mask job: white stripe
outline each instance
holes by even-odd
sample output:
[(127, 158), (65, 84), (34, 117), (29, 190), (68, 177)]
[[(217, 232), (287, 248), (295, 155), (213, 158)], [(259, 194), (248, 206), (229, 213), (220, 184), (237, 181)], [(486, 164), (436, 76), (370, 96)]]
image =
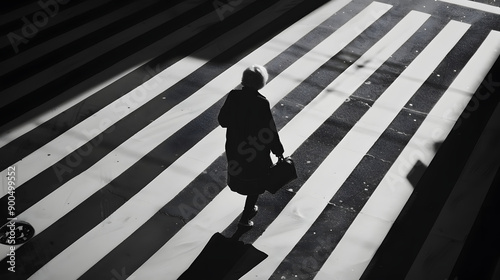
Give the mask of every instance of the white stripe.
[(500, 15), (500, 7), (495, 6), (482, 3), (468, 0), (439, 0), (439, 1), (453, 4), (458, 5), (464, 7), (471, 8), (477, 10), (486, 12)]
[[(424, 165), (429, 165), (436, 152), (434, 148), (434, 143), (443, 141), (452, 129), (456, 120), (465, 107), (498, 56), (500, 41), (500, 32), (492, 32), (476, 52), (428, 115), (425, 120), (390, 169), (326, 262), (318, 273), (315, 279), (320, 280), (331, 280), (333, 275), (339, 279), (350, 280), (359, 279), (412, 193), (414, 188), (406, 177), (419, 159)], [(458, 113), (450, 117), (449, 111), (455, 107)]]
[[(98, 132), (103, 131), (111, 126), (118, 120), (124, 116), (123, 107), (129, 104), (128, 100), (134, 101), (130, 109), (125, 114), (129, 113), (168, 88), (176, 82), (202, 66), (205, 62), (188, 57), (164, 71), (136, 89), (70, 130), (16, 164), (18, 170), (25, 170), (18, 174), (18, 187), (44, 169), (58, 161), (79, 145), (96, 136)], [(303, 25), (296, 25), (294, 33), (287, 31), (277, 37), (247, 57), (241, 64), (250, 64), (255, 61), (270, 59), (277, 53), (281, 52), (314, 27), (310, 22)], [(249, 20), (243, 25), (225, 34), (224, 38), (241, 38), (235, 34), (242, 34), (241, 30), (245, 30), (249, 24), (255, 26), (255, 21)], [(227, 73), (220, 77), (203, 88), (215, 88), (224, 81), (224, 77), (228, 80), (240, 74)], [(194, 57), (205, 57), (209, 55), (217, 55), (213, 48), (207, 47), (192, 55)], [(204, 99), (202, 89), (189, 98), (191, 98), (189, 102), (205, 104), (196, 100)], [(164, 118), (184, 112), (182, 107), (175, 107)], [(265, 11), (262, 15), (263, 20), (258, 22), (264, 26), (270, 18)], [(139, 101), (133, 95), (142, 91), (147, 92), (148, 96), (142, 96)], [(213, 44), (220, 53), (225, 49), (219, 44)], [(279, 8), (282, 2), (276, 4), (269, 11)], [(190, 119), (186, 114), (184, 121), (186, 124)], [(240, 71), (234, 65), (231, 71)], [(159, 143), (152, 143), (150, 149)], [(65, 164), (71, 168), (72, 162)], [(213, 104), (206, 104), (205, 109)], [(139, 151), (149, 148), (144, 147), (140, 150), (133, 149)], [(138, 154), (137, 160), (143, 155)], [(172, 134), (167, 134), (164, 139)], [(219, 91), (223, 95), (224, 90)], [(143, 151), (145, 155), (149, 151)], [(50, 153), (50, 157), (45, 156)], [(4, 170), (5, 175), (8, 170)], [(7, 192), (6, 187), (3, 192)], [(216, 40), (220, 41), (222, 37)], [(62, 147), (66, 147), (63, 151)]]
[(401, 75), (377, 100), (372, 107), (358, 122), (341, 141), (311, 177), (301, 188), (276, 219), (253, 245), (262, 251), (267, 253), (269, 257), (240, 279), (269, 278), (286, 256), (319, 216), (335, 193), (394, 118), (405, 104), (431, 74), (433, 70), (463, 35), (470, 25), (451, 21), (444, 29), (407, 68)]
[(410, 38), (429, 16), (428, 14), (420, 13), (414, 11), (410, 13), (357, 61), (328, 86), (320, 95), (311, 102), (310, 106), (306, 107), (292, 122), (283, 129), (280, 133), (293, 135), (293, 137), (282, 137), (283, 144), (289, 149), (295, 150), (339, 107), (344, 103), (346, 99), (358, 88), (409, 38)]
[[(0, 102), (1, 106), (8, 104), (17, 98), (38, 88), (83, 65), (97, 54), (104, 53), (130, 41), (136, 37), (146, 33), (152, 29), (166, 22), (171, 19), (172, 9), (168, 9), (146, 20), (109, 37), (105, 40), (86, 49), (59, 63), (36, 74), (9, 88), (4, 90), (5, 96)], [(210, 13), (169, 35), (168, 37), (177, 39), (172, 41), (178, 42), (177, 38), (181, 38), (190, 37), (193, 32), (199, 31), (220, 20), (215, 10)], [(236, 6), (231, 12), (235, 12), (242, 9), (247, 5), (256, 0), (252, 0)]]
[[(53, 165), (84, 144), (88, 141), (111, 127), (118, 121), (134, 111), (206, 63), (206, 61), (197, 59), (194, 57), (206, 57), (211, 58), (221, 53), (228, 48), (244, 38), (234, 33), (246, 34), (240, 31), (246, 29), (250, 23), (248, 20), (245, 24), (239, 26), (218, 39), (226, 38), (230, 38), (229, 44), (225, 45), (211, 45), (178, 62), (115, 101), (53, 140), (16, 163), (18, 170), (22, 170), (18, 175), (18, 183), (17, 187), (21, 187), (26, 182), (48, 167)], [(65, 164), (71, 168), (78, 164), (78, 158), (74, 158)], [(11, 142), (14, 135), (9, 134), (2, 137), (2, 142)], [(39, 125), (39, 122), (30, 122), (30, 126), (34, 126)], [(271, 21), (271, 18), (264, 18), (260, 24), (263, 25), (266, 19)], [(192, 36), (194, 32), (186, 32), (187, 36)], [(2, 195), (6, 194), (6, 188), (2, 188)], [(181, 33), (177, 32), (172, 35), (176, 35), (183, 36)], [(7, 168), (0, 173), (1, 174), (6, 174)], [(154, 75), (155, 73), (146, 73), (144, 75)], [(255, 27), (255, 23), (251, 25)], [(152, 68), (152, 72), (156, 70)]]
[[(326, 12), (324, 10), (312, 13), (297, 23), (281, 33), (262, 47), (255, 51), (238, 64), (234, 66), (210, 83), (186, 101), (174, 111), (178, 111), (180, 116), (184, 108), (191, 110), (200, 106), (199, 103), (206, 103), (205, 98), (214, 99), (212, 96), (219, 98), (233, 87), (228, 86), (228, 81), (234, 80), (234, 76), (240, 76), (242, 71), (251, 63), (258, 63), (265, 64), (265, 60), (270, 60), (277, 54), (285, 50), (303, 35), (309, 32), (325, 19), (331, 16), (331, 14), (351, 1), (343, 0), (328, 5), (331, 9)], [(102, 178), (99, 173), (102, 172), (108, 176), (114, 177), (118, 173), (114, 170), (105, 172), (101, 169), (113, 164), (116, 159), (113, 154), (103, 160), (85, 174), (76, 178), (60, 188), (48, 197), (24, 213), (31, 212), (25, 220), (40, 221), (40, 214), (50, 220), (54, 220), (63, 215), (73, 207), (104, 185), (110, 179), (106, 179), (102, 182)], [(187, 178), (191, 180), (204, 169), (191, 174), (196, 165), (191, 163), (179, 166), (178, 163), (183, 162), (182, 158), (190, 162), (190, 157), (195, 157), (199, 160), (203, 153), (194, 148), (197, 152), (193, 156), (188, 153), (174, 163), (165, 173), (173, 172), (178, 175), (183, 173), (176, 168), (184, 170), (184, 166), (190, 166), (189, 170), (184, 171), (193, 176)], [(150, 145), (145, 145), (142, 143), (138, 143), (138, 147), (132, 147), (135, 141), (131, 139), (124, 144), (127, 148), (120, 147), (124, 154), (129, 154), (125, 151), (139, 151), (136, 159), (130, 160), (131, 165), (142, 157), (140, 151), (148, 148), (144, 146), (155, 146), (169, 135), (155, 135), (155, 142)], [(171, 126), (177, 126), (174, 116), (166, 114), (159, 120), (154, 123), (167, 127)], [(217, 151), (216, 155), (209, 157), (208, 161), (204, 163), (206, 168), (214, 159), (222, 153), (224, 145), (220, 145), (220, 150), (214, 149), (213, 150)], [(92, 189), (83, 195), (76, 193), (82, 189), (77, 187), (83, 184)], [(51, 223), (51, 221), (42, 221), (42, 225), (36, 225), (38, 233)], [(216, 135), (217, 132), (213, 132), (215, 142), (221, 144), (220, 139), (223, 139), (223, 133), (220, 135)], [(204, 146), (203, 151), (212, 150), (213, 144), (203, 140), (204, 145), (208, 144), (211, 148), (209, 149)], [(182, 116), (187, 121), (191, 120), (195, 113)], [(76, 196), (75, 200), (60, 202), (72, 196)], [(142, 134), (148, 135), (150, 130), (155, 130), (154, 126)], [(170, 131), (159, 128), (159, 131), (169, 134)], [(175, 182), (182, 179), (177, 176), (176, 180), (171, 180), (168, 182)], [(120, 158), (120, 164), (122, 161), (130, 161), (127, 158)], [(51, 205), (51, 209), (43, 209), (45, 205)], [(307, 59), (303, 59), (305, 65), (311, 62)], [(166, 202), (161, 201), (158, 207), (155, 211)], [(164, 190), (164, 184), (160, 184), (159, 188)], [(62, 206), (67, 203), (71, 203), (69, 207)], [(148, 139), (148, 137), (136, 137), (140, 139)], [(176, 192), (180, 191), (184, 187), (180, 187)], [(218, 129), (219, 133), (224, 130)], [(163, 196), (156, 196), (157, 199)], [(329, 58), (325, 56), (325, 61)], [(317, 62), (319, 66), (322, 62)], [(197, 110), (199, 114), (202, 110)], [(67, 187), (70, 183), (72, 187)], [(306, 77), (308, 74), (302, 74)], [(126, 169), (127, 166), (121, 169)], [(90, 174), (92, 171), (94, 175)]]
[[(196, 175), (200, 173), (223, 152), (223, 142), (219, 141), (224, 138), (224, 129), (218, 128), (179, 159), (161, 175), (152, 182), (142, 191), (106, 220), (114, 222), (104, 222), (105, 227), (99, 225), (50, 262), (46, 267), (60, 266), (62, 262), (73, 260), (79, 263), (78, 267), (84, 268), (86, 263), (89, 267), (96, 261), (89, 257), (93, 254), (99, 254), (98, 259), (111, 250), (157, 211), (187, 185)], [(290, 35), (298, 36), (300, 29), (305, 28), (309, 30), (315, 27), (312, 23), (320, 23), (321, 17), (325, 19), (331, 15), (332, 11), (328, 9), (328, 13), (312, 14), (273, 40), (279, 44), (283, 44), (285, 37), (290, 41)], [(278, 46), (271, 42), (265, 45), (274, 51), (267, 50), (254, 53), (254, 59), (270, 59)], [(86, 258), (81, 260), (76, 256), (67, 259), (66, 255), (79, 250), (86, 250), (93, 247), (94, 249), (85, 254), (78, 254)], [(63, 273), (67, 276), (72, 273), (78, 273), (78, 270), (64, 271), (57, 269), (44, 269), (39, 274), (44, 274), (46, 270), (55, 273)], [(233, 72), (228, 70), (220, 81), (226, 84)], [(344, 3), (337, 3), (330, 7), (339, 9), (350, 1), (344, 1)], [(105, 239), (109, 230), (114, 234), (112, 239), (102, 243)], [(176, 182), (176, 185), (171, 185), (166, 191), (164, 182)], [(126, 227), (121, 226), (125, 216), (128, 221)], [(303, 59), (303, 64), (311, 63), (307, 59)], [(286, 95), (288, 90), (282, 90), (282, 96)], [(284, 50), (289, 46), (283, 45), (279, 49)], [(118, 236), (117, 228), (121, 230), (122, 235)], [(132, 212), (135, 218), (130, 220)], [(307, 78), (307, 73), (301, 74)], [(148, 205), (142, 205), (146, 200)], [(238, 70), (242, 71), (246, 65)], [(320, 65), (322, 61), (316, 63)], [(37, 278), (42, 276), (38, 274)], [(274, 81), (279, 80), (277, 77)], [(142, 209), (139, 213), (138, 209)]]
[[(458, 258), (488, 192), (492, 186), (492, 182), (497, 172), (499, 165), (500, 147), (494, 141), (495, 134), (500, 136), (500, 128), (495, 126), (500, 118), (500, 107), (497, 106), (469, 158), (461, 173), (459, 178), (442, 209), (425, 242), (422, 246), (405, 279), (427, 279), (434, 278), (438, 279), (439, 275), (443, 275), (443, 279), (450, 274)], [(468, 77), (463, 79), (470, 83), (470, 89), (477, 89), (484, 77), (486, 83), (490, 82), (491, 77), (485, 77), (489, 70), (500, 54), (500, 32), (492, 31), (472, 58), (475, 65), (464, 70)], [(424, 263), (428, 267), (428, 260), (439, 254), (440, 265), (432, 268), (432, 278), (429, 274), (429, 269), (422, 269)], [(470, 98), (476, 90), (472, 91), (461, 92), (461, 96), (466, 95)], [(486, 95), (477, 95), (481, 98), (487, 98)], [(478, 79), (472, 79), (468, 76), (476, 76)], [(487, 91), (491, 96), (495, 91)], [(461, 102), (464, 107), (467, 102)], [(465, 83), (462, 79), (461, 84)]]
[[(217, 55), (214, 49), (209, 46), (175, 64), (128, 94), (104, 108), (87, 120), (81, 123), (22, 160), (16, 163), (17, 169), (23, 171), (18, 174), (18, 187), (49, 166), (54, 164), (72, 151), (77, 147), (106, 129), (112, 126), (115, 122), (142, 105), (206, 63), (190, 57), (205, 57), (209, 55)], [(161, 118), (170, 120), (163, 125), (168, 125), (174, 120), (176, 115), (185, 114), (184, 107), (189, 107), (191, 103), (200, 104), (189, 109), (188, 112), (193, 111), (193, 108), (199, 108), (199, 112), (206, 109), (214, 103), (217, 97), (206, 99), (204, 95), (207, 90), (221, 94), (225, 94), (233, 85), (227, 85), (227, 80), (234, 80), (234, 76), (242, 75), (237, 72), (254, 62), (260, 61), (264, 64), (275, 56), (287, 48), (302, 36), (314, 28), (314, 22), (319, 24), (319, 20), (328, 16), (324, 13), (316, 20), (312, 20), (296, 25), (293, 29), (285, 31), (242, 60), (239, 64), (232, 67), (198, 91), (182, 103), (172, 109)], [(227, 33), (223, 38), (242, 38), (235, 35), (248, 27), (249, 23), (255, 27), (255, 21), (249, 20), (243, 25)], [(137, 155), (135, 161), (144, 155), (137, 152), (144, 150), (145, 154), (160, 142), (155, 142), (138, 150), (133, 148)], [(266, 19), (272, 19), (264, 11), (260, 25), (266, 25)], [(192, 119), (186, 114), (182, 123), (178, 123), (174, 126), (179, 127)], [(214, 44), (219, 53), (225, 50), (220, 44)], [(285, 2), (280, 2), (267, 11), (272, 11)], [(147, 96), (133, 97), (141, 92), (147, 92)], [(154, 129), (150, 128), (140, 133), (147, 135)], [(163, 134), (163, 140), (169, 137), (175, 130), (168, 134)], [(127, 112), (123, 112), (125, 106), (131, 106)], [(226, 84), (219, 90), (214, 90), (222, 84)], [(162, 124), (157, 119), (154, 124)], [(350, 1), (344, 0), (342, 6)], [(131, 137), (141, 139), (139, 135)], [(72, 166), (71, 162), (67, 164), (68, 168)], [(235, 45), (235, 41), (229, 45)], [(221, 37), (216, 40), (221, 41)], [(7, 190), (2, 190), (5, 194)]]
[[(125, 76), (146, 62), (172, 48), (178, 44), (194, 36), (203, 30), (197, 25), (203, 26), (207, 24), (201, 20), (192, 26), (185, 27), (161, 39), (153, 44), (111, 66), (103, 71), (63, 92), (53, 99), (34, 109), (19, 118), (6, 125), (8, 129), (0, 135), (0, 147), (2, 147), (20, 136), (61, 113), (99, 91)], [(179, 6), (184, 5), (184, 2), (173, 8), (175, 10), (185, 10)], [(102, 77), (109, 77), (105, 81), (101, 81)], [(149, 75), (151, 73), (146, 73), (145, 77)], [(215, 12), (211, 14), (215, 16)]]
[[(222, 229), (238, 215), (242, 206), (240, 196), (231, 192), (227, 188), (217, 197), (194, 219), (189, 223), (173, 238), (152, 258), (145, 264), (133, 275), (140, 279), (155, 279), (155, 275), (172, 275), (172, 277), (176, 277), (186, 269), (203, 247), (204, 242), (206, 242), (214, 232)], [(373, 61), (382, 60), (365, 66), (360, 73), (351, 72), (348, 78), (341, 77), (337, 78), (344, 81), (346, 85), (351, 81), (355, 80), (353, 75), (359, 74), (368, 78), (371, 74), (368, 69), (378, 68), (377, 64), (383, 62), (383, 56), (388, 57), (392, 52), (384, 50), (375, 57), (373, 55), (386, 47), (393, 48), (393, 51), (398, 48), (398, 40), (405, 41), (398, 36), (408, 37), (418, 28), (418, 24), (424, 22), (428, 15), (415, 15), (415, 17), (410, 16), (405, 21), (408, 23), (413, 22), (414, 26), (401, 26), (383, 40), (386, 42), (379, 44), (370, 50)], [(302, 125), (302, 122), (293, 122), (300, 118), (298, 116), (280, 132), (282, 139), (289, 139), (297, 131), (308, 128)], [(368, 61), (369, 56), (365, 56), (358, 61), (351, 69), (355, 69)], [(315, 126), (323, 122), (322, 118), (317, 119), (311, 118), (307, 125)], [(294, 146), (291, 150), (295, 149), (297, 145), (285, 144), (286, 150), (290, 153), (290, 146)], [(309, 105), (304, 110), (314, 111), (316, 108), (310, 108)], [(328, 105), (335, 107), (334, 102), (324, 102)], [(352, 91), (356, 89), (357, 85), (352, 85)], [(321, 100), (325, 96), (320, 96), (317, 100)], [(411, 34), (403, 35), (405, 31)], [(343, 98), (337, 103), (341, 103), (344, 99)], [(239, 203), (233, 203), (235, 199)], [(323, 104), (316, 102), (317, 105)]]
[[(19, 29), (10, 31), (27, 40), (29, 45), (29, 41), (37, 36), (39, 32), (43, 31), (53, 26), (60, 24), (64, 24), (64, 21), (71, 19), (87, 11), (103, 5), (111, 0), (107, 0), (105, 1), (92, 1), (79, 3), (69, 9), (65, 7), (65, 4), (61, 4), (56, 1), (38, 1), (34, 11), (36, 13), (32, 15), (24, 14), (18, 18), (19, 22), (25, 22), (20, 18), (25, 17), (27, 21), (31, 23), (36, 31), (31, 37), (25, 36), (23, 32), (24, 25)], [(55, 4), (45, 8), (49, 10), (49, 13), (53, 13), (56, 6), (58, 10), (55, 14), (48, 14), (44, 7), (38, 3), (50, 3)], [(11, 45), (8, 40), (0, 43), (0, 48)], [(43, 22), (46, 20), (45, 24), (38, 26), (36, 22)], [(3, 68), (0, 73), (3, 75)], [(13, 49), (8, 51), (14, 51)]]
[[(141, 225), (188, 184), (196, 175), (200, 173), (223, 152), (224, 129), (219, 127), (179, 159), (175, 163), (117, 211), (106, 221), (87, 234), (50, 263), (55, 267), (59, 267), (63, 261), (65, 268), (69, 265), (68, 261), (75, 261), (79, 267), (85, 264), (92, 265), (96, 260), (88, 257), (97, 254), (96, 259), (98, 259), (116, 246), (125, 238)], [(291, 71), (301, 74), (292, 82), (291, 88), (299, 84), (301, 80), (308, 76), (309, 72), (304, 72), (303, 66), (310, 64), (311, 60), (305, 57), (284, 72), (293, 75)], [(274, 98), (270, 102), (275, 103), (290, 91), (286, 88), (282, 88), (278, 91), (273, 93)], [(284, 79), (288, 80), (289, 75), (279, 75), (269, 85), (278, 83)], [(67, 258), (76, 251), (82, 252), (86, 251), (84, 260), (74, 256)], [(339, 8), (347, 2), (341, 4), (337, 2), (329, 6), (328, 12), (332, 13), (334, 8)], [(328, 39), (317, 50), (323, 50), (336, 40)], [(113, 239), (101, 238), (107, 236), (107, 232), (113, 232)], [(351, 32), (340, 32), (346, 37), (353, 36)], [(176, 182), (168, 186), (168, 190), (165, 189), (165, 182)], [(325, 61), (316, 61), (316, 66), (320, 65)], [(126, 226), (123, 225), (124, 218), (128, 220)], [(305, 27), (305, 21), (298, 24)], [(333, 36), (333, 38), (339, 39), (343, 37)], [(314, 67), (310, 67), (310, 71), (314, 71)], [(57, 269), (47, 269), (51, 271), (57, 271)], [(317, 19), (318, 15), (310, 17)], [(147, 200), (147, 206), (142, 204)], [(346, 31), (351, 28), (342, 28)], [(323, 58), (328, 61), (328, 56)], [(116, 234), (118, 229), (121, 234)], [(140, 213), (137, 209), (143, 209)]]
[[(103, 15), (101, 17), (70, 30), (67, 32), (33, 47), (23, 51), (12, 57), (1, 62), (0, 75), (3, 75), (16, 69), (61, 47), (89, 34), (110, 24), (148, 7), (155, 1), (153, 0), (147, 0), (149, 1), (144, 1), (139, 4), (135, 2)], [(82, 7), (77, 6), (79, 12), (81, 13), (80, 8)], [(73, 17), (76, 15), (72, 14), (69, 16)], [(55, 15), (59, 19), (60, 15)], [(59, 24), (63, 26), (64, 22)]]

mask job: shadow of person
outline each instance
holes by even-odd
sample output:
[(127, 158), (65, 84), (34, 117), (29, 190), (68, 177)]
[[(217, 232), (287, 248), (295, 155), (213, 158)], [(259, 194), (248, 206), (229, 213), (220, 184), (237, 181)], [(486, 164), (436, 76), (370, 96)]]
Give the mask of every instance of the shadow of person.
[[(420, 179), (421, 178), (428, 167), (427, 165), (420, 160), (417, 160), (417, 161), (410, 171), (407, 175), (408, 180), (414, 188), (416, 188)], [(442, 142), (435, 142), (433, 145), (434, 151), (436, 154), (442, 144)]]
[(236, 232), (229, 238), (228, 238), (217, 232), (211, 238), (200, 254), (191, 265), (178, 279), (183, 280), (201, 279), (226, 280), (239, 279), (254, 267), (267, 258), (268, 255), (260, 251), (250, 244), (245, 244), (238, 239), (251, 228), (239, 226)]

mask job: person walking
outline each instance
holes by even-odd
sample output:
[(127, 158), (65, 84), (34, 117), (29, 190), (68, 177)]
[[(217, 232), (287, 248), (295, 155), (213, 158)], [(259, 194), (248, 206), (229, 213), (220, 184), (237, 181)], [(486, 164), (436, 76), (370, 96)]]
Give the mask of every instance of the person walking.
[(252, 65), (243, 72), (241, 83), (242, 88), (232, 90), (228, 95), (219, 113), (218, 118), (219, 123), (222, 127), (227, 128), (225, 148), (227, 161), (227, 181), (231, 190), (247, 196), (239, 225), (253, 227), (252, 219), (257, 213), (258, 209), (256, 205), (259, 195), (266, 190), (265, 181), (270, 168), (273, 163), (270, 156), (271, 152), (279, 158), (283, 159), (284, 148), (280, 140), (270, 108), (270, 102), (258, 91), (266, 85), (268, 78), (268, 74), (265, 67), (258, 65)]

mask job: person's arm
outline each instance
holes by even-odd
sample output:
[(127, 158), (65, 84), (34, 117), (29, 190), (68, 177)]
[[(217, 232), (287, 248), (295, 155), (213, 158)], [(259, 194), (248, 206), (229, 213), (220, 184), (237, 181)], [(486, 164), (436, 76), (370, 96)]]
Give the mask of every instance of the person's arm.
[(232, 113), (231, 113), (233, 105), (231, 103), (232, 98), (231, 97), (231, 92), (227, 97), (225, 102), (220, 111), (218, 117), (218, 121), (221, 126), (225, 128), (229, 127), (231, 125), (231, 121), (232, 117), (231, 118)]
[(280, 140), (279, 136), (270, 107), (269, 102), (267, 102), (267, 108), (266, 112), (267, 118), (266, 116), (267, 121), (266, 121), (269, 125), (270, 130), (273, 132), (273, 136), (272, 140), (269, 145), (270, 148), (273, 154), (277, 156), (278, 158), (283, 159), (284, 148)]
[(272, 120), (272, 124), (274, 127), (270, 129), (273, 130), (274, 134), (273, 140), (271, 143), (271, 147), (270, 145), (271, 150), (280, 160), (283, 159), (284, 148), (280, 140), (278, 132), (277, 132), (274, 120)]

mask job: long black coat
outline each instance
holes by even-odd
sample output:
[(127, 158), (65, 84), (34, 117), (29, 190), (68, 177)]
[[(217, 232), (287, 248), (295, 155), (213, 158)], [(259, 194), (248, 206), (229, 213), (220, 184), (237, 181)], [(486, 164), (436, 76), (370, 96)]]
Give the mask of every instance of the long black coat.
[(226, 155), (228, 163), (228, 184), (232, 190), (242, 194), (255, 194), (264, 192), (265, 187), (262, 183), (272, 163), (270, 156), (271, 151), (276, 155), (282, 155), (284, 151), (271, 113), (269, 101), (256, 90), (249, 88), (242, 88), (244, 89), (231, 91), (219, 113), (218, 120), (221, 126), (227, 128), (226, 139)]

